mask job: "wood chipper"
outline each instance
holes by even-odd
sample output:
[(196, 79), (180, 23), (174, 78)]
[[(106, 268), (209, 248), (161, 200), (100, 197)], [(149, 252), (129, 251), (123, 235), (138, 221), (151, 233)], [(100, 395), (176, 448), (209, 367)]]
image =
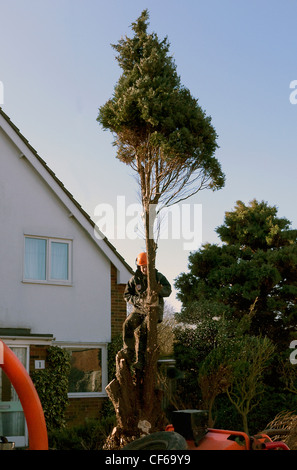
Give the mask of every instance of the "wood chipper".
[(289, 450), (289, 448), (283, 441), (273, 441), (267, 434), (261, 433), (252, 437), (243, 432), (237, 431), (207, 428), (208, 414), (206, 410), (180, 410), (172, 413), (172, 424), (168, 425), (164, 431), (153, 433), (136, 440), (125, 446), (124, 450), (151, 450), (155, 449), (164, 450), (264, 450)]

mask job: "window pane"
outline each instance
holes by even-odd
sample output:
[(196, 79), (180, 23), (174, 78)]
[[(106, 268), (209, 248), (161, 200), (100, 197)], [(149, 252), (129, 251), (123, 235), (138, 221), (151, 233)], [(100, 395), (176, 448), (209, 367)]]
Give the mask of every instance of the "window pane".
[(98, 392), (102, 391), (102, 379), (101, 356), (101, 348), (94, 348), (90, 349), (71, 350), (71, 370), (69, 378), (69, 393), (88, 392)]
[(24, 272), (25, 279), (40, 280), (46, 280), (46, 240), (42, 239), (30, 238), (26, 237), (25, 240), (25, 274)]
[[(5, 411), (0, 413), (0, 434), (6, 436), (25, 436), (25, 421), (24, 414), (22, 410), (22, 406), (15, 389), (10, 380), (4, 371), (0, 368), (0, 401)], [(13, 352), (24, 366), (26, 365), (27, 353), (27, 349), (24, 347), (10, 347)]]
[(25, 434), (25, 422), (24, 413), (22, 412), (12, 412), (8, 413), (1, 413), (0, 419), (1, 433), (6, 436), (24, 436)]
[(51, 273), (50, 278), (57, 280), (68, 280), (68, 247), (69, 247), (68, 243), (55, 242), (51, 242)]

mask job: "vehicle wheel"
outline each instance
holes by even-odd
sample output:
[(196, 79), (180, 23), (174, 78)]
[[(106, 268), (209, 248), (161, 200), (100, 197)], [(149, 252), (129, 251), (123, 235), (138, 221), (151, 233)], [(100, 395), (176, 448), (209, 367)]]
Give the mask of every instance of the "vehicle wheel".
[(160, 431), (162, 432), (156, 432), (136, 440), (124, 446), (122, 450), (187, 450), (187, 445), (186, 441), (183, 436), (175, 432)]

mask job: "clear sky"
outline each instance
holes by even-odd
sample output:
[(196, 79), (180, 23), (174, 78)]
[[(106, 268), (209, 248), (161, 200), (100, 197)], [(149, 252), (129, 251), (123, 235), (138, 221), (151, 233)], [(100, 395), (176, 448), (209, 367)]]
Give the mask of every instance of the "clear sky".
[[(216, 155), (226, 176), (226, 187), (218, 192), (204, 191), (189, 199), (192, 208), (202, 207), (202, 242), (219, 243), (214, 229), (223, 223), (225, 211), (232, 210), (238, 199), (248, 203), (251, 199), (263, 200), (278, 207), (278, 215), (286, 217), (297, 227), (296, 197), (297, 153), (297, 105), (290, 102), (290, 83), (297, 79), (297, 2), (293, 0), (13, 0), (0, 0), (0, 83), (3, 89), (2, 108), (96, 223), (96, 206), (106, 203), (117, 212), (117, 196), (124, 202), (124, 221), (129, 222), (128, 210), (132, 203), (139, 203), (138, 188), (132, 171), (116, 159), (111, 134), (102, 130), (96, 121), (99, 107), (111, 97), (120, 73), (111, 44), (115, 44), (124, 35), (132, 36), (131, 23), (147, 8), (150, 14), (150, 31), (156, 32), (161, 40), (167, 35), (182, 84), (189, 89), (212, 120), (218, 134), (219, 148)], [(183, 239), (161, 239), (159, 245), (156, 267), (172, 282), (182, 272), (187, 270), (189, 251), (185, 249)], [(109, 239), (132, 267), (137, 253), (145, 248), (143, 239)], [(174, 304), (174, 293), (170, 300)]]

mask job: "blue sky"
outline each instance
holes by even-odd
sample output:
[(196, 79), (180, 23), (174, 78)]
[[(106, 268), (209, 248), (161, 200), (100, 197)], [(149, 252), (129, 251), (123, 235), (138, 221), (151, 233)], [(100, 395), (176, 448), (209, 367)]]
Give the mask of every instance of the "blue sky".
[[(120, 73), (111, 44), (115, 44), (124, 35), (132, 36), (131, 25), (146, 7), (150, 14), (150, 31), (156, 32), (161, 40), (167, 35), (181, 81), (199, 101), (200, 105), (211, 118), (218, 135), (219, 148), (216, 154), (226, 175), (226, 187), (218, 192), (204, 191), (188, 200), (194, 206), (202, 203), (202, 242), (219, 242), (214, 229), (223, 222), (225, 211), (232, 210), (238, 199), (247, 203), (254, 198), (278, 207), (280, 216), (286, 217), (297, 227), (296, 197), (297, 151), (297, 106), (290, 102), (290, 83), (297, 78), (297, 36), (296, 32), (297, 2), (290, 0), (111, 0), (0, 0), (1, 27), (0, 32), (0, 80), (4, 89), (3, 109), (42, 157), (93, 219), (96, 206), (103, 203), (116, 207), (117, 196), (125, 196), (126, 206), (139, 201), (138, 188), (131, 170), (116, 159), (111, 134), (102, 130), (96, 121), (98, 110), (111, 96)], [(160, 240), (157, 262), (158, 267), (171, 281), (187, 268), (189, 251), (184, 250), (182, 240)], [(143, 240), (127, 240), (110, 239), (129, 264), (133, 266), (136, 254), (144, 248)], [(174, 293), (170, 300), (174, 304)]]

